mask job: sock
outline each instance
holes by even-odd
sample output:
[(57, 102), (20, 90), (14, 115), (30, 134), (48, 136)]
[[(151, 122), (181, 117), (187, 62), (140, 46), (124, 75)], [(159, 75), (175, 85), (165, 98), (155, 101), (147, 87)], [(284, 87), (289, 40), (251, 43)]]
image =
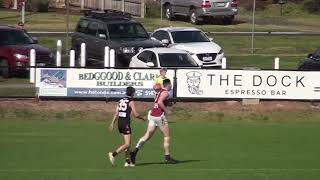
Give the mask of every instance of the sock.
[(126, 160), (126, 161), (129, 165), (131, 162), (130, 158), (131, 159), (130, 157), (130, 152), (131, 154), (130, 150), (127, 150), (125, 154)]
[(137, 154), (139, 150), (138, 148), (135, 148), (133, 152), (131, 153), (136, 154)]
[(112, 153), (113, 158), (114, 157), (118, 154), (115, 150), (113, 153)]
[(136, 146), (136, 149), (141, 149), (145, 142), (146, 141), (142, 138), (141, 137)]
[(170, 154), (169, 155), (165, 155), (165, 160), (167, 160), (171, 159)]

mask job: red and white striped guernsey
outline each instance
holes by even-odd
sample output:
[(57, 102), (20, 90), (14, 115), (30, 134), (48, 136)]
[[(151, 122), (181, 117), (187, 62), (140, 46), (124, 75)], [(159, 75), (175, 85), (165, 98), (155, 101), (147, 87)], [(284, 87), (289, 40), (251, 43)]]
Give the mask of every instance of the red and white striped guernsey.
[[(162, 116), (164, 112), (164, 111), (158, 104), (159, 99), (162, 93), (168, 90), (162, 89), (161, 88), (160, 92), (158, 92), (156, 97), (155, 99), (155, 103), (153, 108), (151, 112), (151, 116), (158, 117)], [(168, 102), (167, 98), (164, 103), (165, 106), (167, 106)]]

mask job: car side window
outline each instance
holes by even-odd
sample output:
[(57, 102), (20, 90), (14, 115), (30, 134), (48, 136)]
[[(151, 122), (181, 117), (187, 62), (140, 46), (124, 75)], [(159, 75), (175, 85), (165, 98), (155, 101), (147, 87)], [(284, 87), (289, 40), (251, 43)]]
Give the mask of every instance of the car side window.
[(150, 51), (150, 55), (151, 55), (147, 62), (152, 62), (156, 68), (158, 65), (157, 66), (158, 62), (157, 64), (157, 58), (155, 53), (151, 52)]
[(98, 31), (97, 35), (102, 34), (103, 34), (107, 36), (107, 34), (106, 30), (102, 24), (99, 24)]
[(143, 51), (143, 52), (139, 54), (137, 58), (145, 63), (147, 63), (147, 61), (149, 54), (150, 51)]
[(80, 22), (78, 24), (77, 28), (77, 32), (84, 33), (86, 34), (88, 31), (88, 29), (89, 21), (85, 20), (80, 20)]
[(169, 40), (170, 44), (171, 43), (169, 34), (167, 33), (169, 32), (163, 31), (162, 30), (160, 31), (155, 32), (152, 36), (158, 40), (161, 41), (165, 39)]
[(99, 27), (99, 23), (95, 22), (91, 22), (88, 27), (88, 34), (93, 36), (97, 36)]
[(168, 32), (164, 31), (163, 33), (163, 37), (165, 37), (162, 39), (166, 39), (170, 41), (168, 42), (171, 43), (171, 42)]

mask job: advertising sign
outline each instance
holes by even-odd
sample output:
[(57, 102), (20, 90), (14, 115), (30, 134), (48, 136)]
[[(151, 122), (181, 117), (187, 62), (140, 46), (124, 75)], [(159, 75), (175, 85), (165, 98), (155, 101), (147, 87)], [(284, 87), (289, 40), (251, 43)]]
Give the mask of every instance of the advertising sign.
[(320, 82), (319, 80), (320, 72), (287, 71), (262, 71), (240, 70), (192, 70), (177, 70), (177, 97), (190, 98), (247, 98), (270, 99), (300, 99), (305, 100), (320, 99)]
[[(131, 86), (136, 88), (136, 98), (154, 98), (154, 93), (153, 87), (155, 79), (159, 76), (159, 70), (131, 69), (49, 69), (42, 68), (37, 69), (36, 80), (36, 86), (38, 89), (38, 96), (56, 96), (79, 97), (108, 97), (112, 98), (123, 97), (125, 94), (126, 87)], [(167, 70), (167, 77), (173, 81), (174, 74), (174, 70)]]

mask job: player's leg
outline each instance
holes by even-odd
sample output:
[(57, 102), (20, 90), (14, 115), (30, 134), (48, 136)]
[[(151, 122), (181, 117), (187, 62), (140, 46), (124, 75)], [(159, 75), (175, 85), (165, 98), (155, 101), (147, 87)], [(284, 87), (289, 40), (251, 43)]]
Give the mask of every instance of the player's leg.
[(115, 159), (115, 157), (119, 154), (124, 151), (129, 150), (131, 141), (131, 134), (123, 134), (124, 142), (124, 144), (123, 144), (114, 151), (109, 153), (109, 159), (112, 165), (114, 165)]
[(143, 137), (140, 138), (134, 150), (131, 154), (131, 160), (132, 164), (135, 164), (136, 158), (136, 156), (138, 152), (143, 146), (145, 143), (146, 142), (151, 138), (156, 130), (156, 128), (157, 128), (155, 124), (149, 123), (147, 130)]
[(163, 141), (164, 153), (165, 162), (171, 164), (175, 164), (178, 162), (172, 158), (171, 159), (170, 150), (170, 132), (168, 123), (164, 116), (163, 117), (163, 118), (161, 126), (159, 126), (160, 129), (163, 135), (164, 139)]
[(130, 148), (131, 140), (131, 128), (129, 123), (127, 122), (123, 122), (125, 123), (118, 123), (119, 132), (123, 135), (124, 143), (114, 151), (109, 153), (109, 159), (112, 165), (114, 165), (115, 159), (116, 156), (120, 153)]
[(109, 159), (112, 165), (114, 165), (115, 161), (115, 157), (122, 152), (128, 150), (130, 148), (131, 138), (131, 134), (123, 134), (124, 142), (124, 144), (123, 144), (114, 151), (109, 153)]

